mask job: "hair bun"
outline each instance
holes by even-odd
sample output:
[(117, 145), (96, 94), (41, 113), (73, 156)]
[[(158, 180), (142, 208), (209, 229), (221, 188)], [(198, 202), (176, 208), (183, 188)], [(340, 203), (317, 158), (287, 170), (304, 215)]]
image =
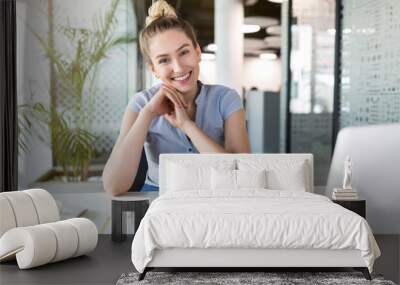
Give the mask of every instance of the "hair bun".
[(174, 8), (168, 4), (165, 0), (159, 0), (154, 3), (151, 6), (148, 10), (148, 14), (149, 14), (146, 18), (146, 26), (150, 25), (152, 22), (162, 17), (168, 17), (177, 18), (177, 15)]

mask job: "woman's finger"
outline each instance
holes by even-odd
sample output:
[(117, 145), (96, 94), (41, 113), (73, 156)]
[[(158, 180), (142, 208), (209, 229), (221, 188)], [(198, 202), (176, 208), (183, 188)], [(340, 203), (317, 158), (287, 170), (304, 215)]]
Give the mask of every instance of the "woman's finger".
[(163, 90), (164, 90), (170, 94), (172, 96), (174, 96), (174, 99), (175, 97), (178, 102), (179, 100), (179, 103), (182, 103), (178, 105), (183, 105), (183, 103), (181, 99), (171, 87), (165, 84), (163, 84)]
[(165, 89), (163, 90), (164, 95), (168, 98), (171, 103), (172, 103), (173, 107), (175, 106), (180, 107), (182, 103), (177, 99), (175, 95), (170, 92), (169, 90)]
[(166, 95), (176, 106), (184, 108), (184, 106), (180, 99), (179, 98), (174, 92), (170, 91), (170, 89), (166, 88), (164, 88), (165, 93)]
[(169, 85), (165, 84), (164, 83), (165, 88), (169, 90), (172, 93), (176, 95), (174, 96), (177, 96), (182, 103), (184, 107), (187, 107), (187, 104), (184, 99), (184, 96), (178, 91), (173, 87)]

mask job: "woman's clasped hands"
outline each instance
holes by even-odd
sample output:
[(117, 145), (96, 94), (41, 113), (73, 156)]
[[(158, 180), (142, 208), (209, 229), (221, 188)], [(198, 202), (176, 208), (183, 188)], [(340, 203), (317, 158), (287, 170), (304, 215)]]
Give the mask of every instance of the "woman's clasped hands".
[(174, 127), (182, 129), (185, 124), (191, 121), (187, 111), (188, 105), (185, 101), (183, 95), (178, 91), (174, 88), (163, 83), (160, 88), (156, 94), (152, 98), (145, 107), (149, 112), (155, 116), (163, 116)]

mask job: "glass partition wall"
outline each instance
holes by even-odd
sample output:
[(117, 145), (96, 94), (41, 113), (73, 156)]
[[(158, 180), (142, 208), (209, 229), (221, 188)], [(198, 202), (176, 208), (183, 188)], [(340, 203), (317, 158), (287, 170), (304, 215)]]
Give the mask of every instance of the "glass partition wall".
[(396, 123), (400, 122), (400, 17), (400, 1), (396, 0), (380, 1), (356, 0), (342, 0), (343, 4), (342, 17), (342, 54), (340, 100), (341, 104), (339, 122), (340, 128), (358, 125), (381, 124)]
[(400, 81), (399, 72), (400, 23), (398, 15), (400, 8), (400, 2), (395, 0), (381, 2), (365, 0), (287, 0), (283, 6), (283, 28), (286, 32), (283, 38), (283, 60), (285, 67), (283, 71), (284, 83), (281, 94), (281, 115), (280, 152), (309, 152), (314, 153), (315, 185), (325, 185), (330, 163), (330, 158), (338, 131), (344, 127), (374, 124), (385, 124), (398, 123), (400, 119)]
[(335, 0), (292, 0), (291, 5), (290, 32), (291, 42), (289, 54), (290, 58), (290, 72), (289, 101), (287, 105), (289, 109), (287, 129), (287, 150), (292, 153), (314, 153), (314, 176), (316, 185), (325, 185), (329, 169), (332, 146), (332, 127), (334, 88), (335, 32)]

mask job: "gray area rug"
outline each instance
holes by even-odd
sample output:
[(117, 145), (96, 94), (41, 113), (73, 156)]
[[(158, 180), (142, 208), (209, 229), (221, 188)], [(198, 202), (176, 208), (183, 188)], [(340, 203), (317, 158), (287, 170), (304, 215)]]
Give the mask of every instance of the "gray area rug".
[(189, 284), (211, 284), (215, 285), (220, 284), (224, 285), (243, 284), (259, 284), (276, 285), (280, 284), (284, 285), (301, 284), (325, 284), (332, 285), (363, 284), (396, 285), (392, 281), (384, 280), (381, 275), (372, 275), (373, 281), (366, 280), (361, 272), (148, 272), (144, 280), (138, 281), (139, 273), (132, 273), (122, 274), (116, 284), (118, 285), (151, 284), (163, 285), (164, 284), (180, 285)]

